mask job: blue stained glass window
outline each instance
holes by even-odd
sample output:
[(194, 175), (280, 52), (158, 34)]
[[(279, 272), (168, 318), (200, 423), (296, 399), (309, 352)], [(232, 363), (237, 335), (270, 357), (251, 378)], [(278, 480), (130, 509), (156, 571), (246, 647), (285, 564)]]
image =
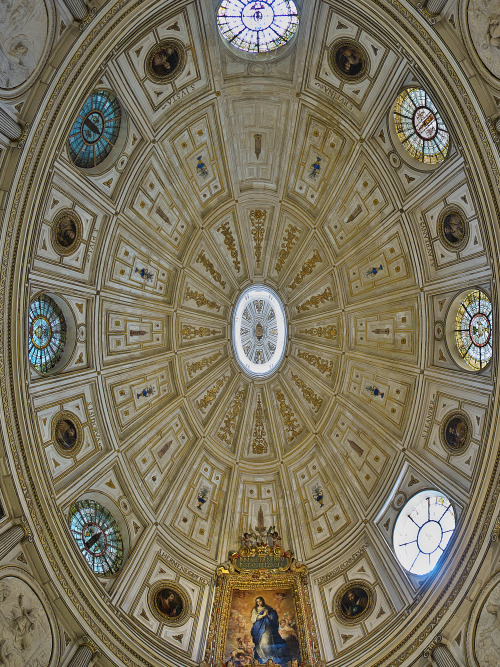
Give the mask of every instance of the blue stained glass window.
[(28, 349), (29, 361), (39, 372), (44, 373), (54, 367), (63, 354), (66, 341), (66, 323), (61, 310), (54, 300), (43, 294), (35, 299), (30, 305), (28, 317), (29, 334)]
[(123, 542), (118, 524), (110, 512), (98, 502), (89, 499), (76, 502), (70, 510), (70, 529), (77, 543), (79, 548), (88, 564), (95, 573), (102, 576), (116, 575), (123, 563)]
[(291, 39), (297, 30), (299, 22), (297, 10), (293, 0), (267, 0), (258, 2), (246, 0), (222, 0), (217, 13), (217, 20), (219, 29), (223, 37), (232, 45), (242, 50), (250, 52), (265, 52), (273, 50), (283, 45)]
[(396, 131), (405, 148), (412, 157), (426, 164), (435, 164), (441, 162), (445, 159), (449, 149), (449, 133), (437, 109), (424, 90), (417, 88), (408, 88), (398, 96), (393, 109)]
[(121, 122), (121, 109), (117, 98), (111, 93), (107, 91), (95, 91), (86, 100), (70, 132), (69, 139), (69, 145), (70, 157), (77, 166), (83, 168), (92, 168), (101, 163), (109, 154), (117, 140)]
[(474, 370), (480, 370), (485, 367), (492, 357), (492, 306), (490, 300), (486, 294), (479, 290), (473, 290), (463, 299), (457, 312), (455, 322), (455, 338), (459, 353), (467, 364)]

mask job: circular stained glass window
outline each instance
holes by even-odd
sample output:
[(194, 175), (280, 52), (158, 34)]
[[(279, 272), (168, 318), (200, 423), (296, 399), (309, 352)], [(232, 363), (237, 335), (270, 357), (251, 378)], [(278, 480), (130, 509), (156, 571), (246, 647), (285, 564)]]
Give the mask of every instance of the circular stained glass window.
[(77, 166), (83, 168), (91, 168), (100, 164), (110, 153), (118, 138), (121, 121), (121, 109), (117, 98), (111, 93), (107, 91), (95, 91), (86, 100), (70, 132), (69, 139), (69, 147), (70, 157)]
[(243, 291), (236, 304), (233, 316), (233, 346), (238, 364), (251, 376), (267, 376), (276, 370), (283, 358), (286, 341), (286, 316), (281, 302), (277, 294), (268, 287), (260, 285), (254, 285)]
[(106, 576), (116, 574), (123, 563), (123, 543), (119, 526), (110, 512), (95, 500), (83, 500), (75, 503), (70, 512), (70, 529), (85, 559), (91, 568), (96, 574)]
[(61, 310), (54, 300), (46, 295), (42, 294), (37, 297), (30, 305), (28, 317), (29, 336), (28, 347), (29, 362), (41, 373), (45, 373), (55, 366), (63, 354), (66, 341), (66, 324), (64, 316)]
[(447, 545), (455, 529), (455, 515), (450, 500), (445, 496), (434, 490), (428, 490), (418, 493), (409, 500), (401, 511), (396, 521), (393, 536), (394, 549), (397, 557), (402, 566), (411, 573), (418, 575), (424, 575), (433, 570)]
[(445, 159), (449, 149), (449, 133), (437, 109), (425, 91), (418, 88), (408, 88), (398, 96), (393, 109), (396, 131), (399, 138), (405, 148), (412, 157), (426, 164), (437, 164)]
[(247, 52), (266, 52), (271, 51), (283, 45), (290, 40), (297, 31), (299, 20), (296, 6), (292, 0), (269, 0), (258, 2), (246, 0), (222, 0), (217, 13), (217, 20), (219, 29), (223, 37), (232, 45)]
[(486, 294), (479, 290), (473, 290), (462, 299), (455, 318), (455, 338), (459, 353), (469, 367), (475, 370), (480, 370), (485, 367), (492, 357), (492, 306), (490, 300)]

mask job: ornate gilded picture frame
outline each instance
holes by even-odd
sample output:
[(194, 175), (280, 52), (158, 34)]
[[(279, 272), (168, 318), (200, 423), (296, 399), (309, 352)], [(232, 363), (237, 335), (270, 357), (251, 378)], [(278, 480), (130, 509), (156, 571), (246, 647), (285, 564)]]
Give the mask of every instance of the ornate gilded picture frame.
[(281, 546), (258, 545), (253, 547), (244, 547), (234, 554), (226, 564), (218, 569), (215, 595), (204, 663), (210, 667), (224, 664), (230, 667), (261, 664), (285, 666), (321, 665), (308, 589), (307, 568), (295, 561), (291, 553), (284, 550)]

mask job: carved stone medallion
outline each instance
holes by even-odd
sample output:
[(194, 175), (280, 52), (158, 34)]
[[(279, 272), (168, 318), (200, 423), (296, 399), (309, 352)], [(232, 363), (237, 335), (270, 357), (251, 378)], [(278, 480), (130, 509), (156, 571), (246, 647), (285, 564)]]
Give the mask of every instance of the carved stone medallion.
[(158, 582), (150, 591), (149, 596), (149, 604), (152, 612), (157, 619), (166, 624), (176, 626), (181, 625), (186, 621), (190, 614), (191, 610), (190, 600), (185, 591), (177, 584), (171, 581)]
[(38, 596), (30, 586), (23, 580), (15, 576), (5, 576), (0, 578), (0, 664), (12, 665), (12, 667), (18, 667), (30, 665), (36, 665), (40, 667), (48, 667), (51, 663), (54, 648), (51, 626), (47, 612)]
[(145, 70), (148, 77), (153, 81), (157, 83), (163, 84), (171, 82), (181, 74), (186, 64), (186, 51), (184, 45), (178, 40), (170, 38), (161, 41), (151, 48), (146, 57), (145, 66)]
[(334, 610), (337, 617), (343, 624), (356, 624), (363, 620), (371, 613), (374, 608), (376, 595), (374, 590), (367, 582), (358, 580), (346, 583), (337, 593), (334, 600)]
[(80, 244), (82, 236), (82, 222), (78, 215), (72, 210), (67, 209), (60, 212), (55, 219), (52, 226), (52, 243), (55, 249), (59, 254), (64, 256), (73, 254), (78, 248)]
[(472, 43), (477, 54), (482, 63), (495, 77), (500, 78), (500, 26), (499, 9), (498, 4), (489, 0), (470, 0), (467, 10), (467, 17), (468, 27)]
[(330, 46), (328, 56), (329, 64), (336, 75), (341, 79), (347, 82), (351, 83), (360, 81), (365, 78), (369, 69), (370, 63), (368, 55), (365, 49), (360, 43), (348, 38), (342, 38), (337, 40)]
[(477, 623), (475, 635), (474, 648), (478, 663), (482, 667), (497, 667), (500, 651), (500, 633), (499, 629), (500, 619), (500, 583), (497, 583), (484, 602)]
[(448, 249), (454, 251), (462, 250), (467, 244), (469, 239), (469, 226), (464, 214), (460, 208), (456, 206), (448, 206), (440, 214), (438, 220), (438, 232), (441, 243)]
[(447, 414), (443, 420), (440, 433), (441, 441), (446, 450), (455, 455), (463, 453), (469, 445), (472, 433), (472, 425), (469, 417), (464, 411), (454, 411)]
[(49, 27), (47, 9), (43, 0), (30, 0), (22, 2), (0, 2), (0, 28), (2, 35), (0, 53), (0, 89), (11, 90), (17, 88), (26, 82), (45, 59), (43, 56), (47, 40)]

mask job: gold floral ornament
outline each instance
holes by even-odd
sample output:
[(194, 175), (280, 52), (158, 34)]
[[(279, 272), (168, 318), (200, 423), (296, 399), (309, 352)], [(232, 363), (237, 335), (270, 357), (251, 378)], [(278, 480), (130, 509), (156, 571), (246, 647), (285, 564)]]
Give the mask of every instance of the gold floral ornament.
[(213, 363), (220, 357), (222, 356), (222, 353), (219, 351), (207, 357), (204, 357), (200, 360), (193, 362), (187, 362), (186, 366), (190, 377), (191, 378), (194, 373), (196, 373), (205, 368), (207, 368)]
[(260, 393), (257, 398), (257, 404), (254, 416), (254, 425), (252, 447), (252, 452), (255, 454), (266, 454), (268, 450), (268, 444), (265, 438), (266, 434), (264, 426), (264, 412), (262, 406)]
[(190, 340), (199, 337), (206, 337), (221, 334), (221, 330), (213, 329), (208, 328), (210, 327), (197, 327), (189, 325), (183, 325), (181, 331), (182, 338), (186, 340)]
[(226, 375), (218, 379), (211, 389), (209, 389), (201, 400), (196, 401), (196, 404), (199, 410), (204, 413), (208, 407), (215, 399), (220, 390), (224, 385), (229, 378), (230, 377)]
[(296, 288), (300, 284), (301, 284), (306, 276), (311, 274), (317, 264), (323, 261), (317, 249), (315, 249), (312, 256), (304, 263), (299, 273), (295, 277), (292, 283), (288, 287), (292, 290)]
[(222, 289), (226, 287), (226, 282), (222, 278), (221, 273), (216, 270), (213, 264), (206, 256), (203, 250), (201, 250), (196, 259), (196, 263), (201, 263), (204, 267), (206, 271), (210, 274), (214, 281), (221, 285)]
[(292, 249), (296, 243), (301, 232), (300, 232), (299, 228), (291, 224), (290, 224), (285, 231), (285, 235), (283, 237), (280, 251), (278, 255), (278, 259), (275, 266), (275, 270), (279, 273), (281, 271), (286, 260), (289, 256)]
[(279, 389), (275, 394), (275, 395), (279, 405), (279, 410), (282, 417), (288, 441), (291, 442), (299, 435), (303, 432), (303, 429), (300, 425), (291, 407), (286, 403), (284, 394)]
[(220, 427), (217, 436), (228, 445), (231, 445), (234, 437), (238, 418), (242, 405), (244, 390), (240, 389), (236, 394), (226, 415), (224, 418), (223, 423)]
[(221, 232), (224, 238), (224, 243), (230, 253), (233, 263), (234, 267), (238, 273), (241, 267), (234, 237), (229, 226), (228, 221), (221, 223), (217, 229), (217, 231)]
[(196, 290), (192, 290), (188, 287), (186, 291), (185, 298), (188, 300), (194, 300), (197, 306), (201, 307), (204, 305), (211, 309), (216, 309), (219, 313), (221, 306), (214, 301), (208, 299), (205, 295), (201, 293)]
[(264, 238), (265, 225), (267, 217), (267, 211), (258, 209), (250, 211), (251, 232), (254, 242), (254, 249), (257, 266), (259, 266), (261, 262), (263, 237)]
[(308, 310), (312, 307), (317, 308), (322, 304), (328, 302), (333, 302), (333, 295), (330, 287), (327, 287), (323, 292), (317, 295), (313, 296), (308, 299), (302, 304), (296, 306), (298, 312), (304, 312)]

